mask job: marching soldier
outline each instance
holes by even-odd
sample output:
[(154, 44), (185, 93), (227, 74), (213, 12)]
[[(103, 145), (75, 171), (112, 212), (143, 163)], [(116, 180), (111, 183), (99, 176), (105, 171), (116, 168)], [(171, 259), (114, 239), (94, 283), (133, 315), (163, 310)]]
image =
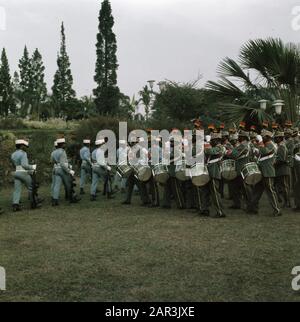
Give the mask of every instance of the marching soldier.
[(218, 190), (218, 188), (221, 178), (220, 168), (220, 164), (225, 152), (225, 148), (221, 145), (221, 141), (222, 137), (220, 133), (211, 133), (211, 139), (210, 144), (205, 143), (205, 155), (207, 159), (208, 169), (211, 181), (203, 187), (200, 188), (201, 210), (201, 214), (205, 215), (209, 215), (209, 200), (211, 200), (216, 210), (216, 214), (211, 217), (218, 218), (222, 218), (226, 217), (223, 208)]
[(57, 148), (52, 154), (52, 159), (55, 164), (55, 177), (54, 182), (53, 195), (52, 206), (59, 206), (59, 199), (61, 184), (63, 184), (67, 195), (66, 196), (70, 203), (77, 203), (79, 200), (76, 195), (74, 191), (74, 182), (75, 178), (74, 177), (75, 173), (72, 168), (69, 164), (65, 150), (65, 142), (66, 144), (65, 138), (61, 138), (57, 140)]
[(91, 201), (96, 201), (96, 199), (97, 187), (100, 179), (102, 179), (105, 184), (106, 182), (106, 191), (108, 199), (112, 199), (113, 198), (112, 193), (111, 181), (106, 178), (109, 176), (112, 169), (111, 168), (107, 163), (106, 159), (105, 158), (105, 151), (102, 146), (106, 143), (104, 139), (100, 139), (95, 142), (97, 149), (93, 152), (92, 156), (93, 160), (92, 170), (93, 172), (93, 176), (91, 188)]
[(185, 209), (185, 204), (184, 197), (182, 191), (179, 180), (175, 177), (176, 164), (179, 160), (175, 160), (174, 141), (173, 138), (170, 142), (166, 142), (165, 150), (163, 152), (163, 164), (168, 164), (167, 160), (170, 160), (170, 164), (168, 166), (169, 173), (170, 177), (164, 187), (163, 203), (162, 207), (165, 209), (171, 209), (172, 199), (172, 195), (174, 198), (178, 209)]
[(81, 164), (80, 183), (80, 194), (83, 195), (85, 194), (84, 189), (87, 177), (90, 177), (91, 175), (91, 168), (92, 164), (91, 159), (90, 145), (91, 141), (89, 139), (85, 139), (83, 142), (83, 146), (81, 150), (80, 151), (80, 157), (82, 162)]
[(234, 192), (232, 196), (233, 198), (233, 204), (229, 209), (241, 209), (241, 205), (242, 197), (243, 196), (248, 210), (250, 207), (250, 202), (251, 194), (250, 187), (245, 184), (242, 177), (242, 169), (249, 161), (250, 147), (249, 142), (250, 138), (249, 137), (249, 133), (243, 130), (241, 130), (238, 135), (239, 144), (228, 153), (228, 156), (232, 157), (236, 162), (237, 178), (233, 180), (232, 184), (232, 188)]
[(272, 132), (266, 130), (262, 131), (263, 142), (261, 142), (257, 145), (260, 155), (258, 162), (259, 167), (262, 173), (263, 178), (261, 182), (256, 185), (253, 190), (253, 196), (251, 204), (251, 212), (258, 214), (258, 205), (264, 191), (266, 192), (270, 203), (273, 210), (273, 217), (282, 216), (279, 206), (276, 193), (274, 186), (275, 170), (274, 164), (275, 160), (276, 150), (274, 145), (272, 141)]
[(300, 212), (300, 197), (299, 199), (300, 193), (300, 143), (299, 143), (295, 145), (294, 150), (294, 171), (295, 175), (294, 196), (295, 206), (294, 211), (296, 212)]
[(289, 185), (289, 179), (290, 171), (288, 163), (288, 151), (286, 145), (284, 141), (284, 132), (277, 131), (275, 134), (274, 139), (278, 147), (275, 160), (275, 171), (276, 175), (275, 182), (275, 188), (277, 193), (279, 197), (282, 196), (284, 201), (283, 208), (291, 208), (290, 202)]
[(11, 159), (16, 169), (14, 173), (14, 182), (13, 205), (13, 212), (21, 211), (20, 202), (22, 187), (22, 183), (27, 187), (29, 194), (29, 198), (32, 210), (33, 209), (40, 207), (40, 204), (36, 197), (34, 192), (33, 181), (31, 175), (36, 170), (37, 166), (29, 164), (27, 155), (26, 150), (28, 149), (29, 145), (28, 141), (20, 139), (22, 140), (16, 140), (15, 145), (16, 143), (16, 151), (11, 155)]

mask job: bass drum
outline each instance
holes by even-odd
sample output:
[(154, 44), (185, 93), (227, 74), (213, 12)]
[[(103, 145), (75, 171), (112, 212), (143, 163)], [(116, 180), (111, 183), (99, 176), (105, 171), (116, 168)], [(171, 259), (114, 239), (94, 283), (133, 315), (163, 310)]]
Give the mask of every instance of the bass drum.
[(167, 166), (162, 164), (159, 164), (153, 167), (153, 175), (156, 181), (157, 182), (161, 184), (165, 184), (168, 180), (170, 176), (169, 177), (168, 168)]
[(133, 172), (133, 168), (124, 161), (125, 162), (120, 163), (117, 168), (117, 172), (120, 176), (120, 177), (124, 178), (128, 178), (132, 173)]
[(262, 179), (262, 174), (257, 164), (253, 162), (245, 165), (241, 172), (243, 180), (244, 180), (246, 184), (251, 185), (255, 185), (261, 181)]
[(221, 165), (221, 172), (222, 178), (228, 181), (229, 181), (233, 180), (237, 178), (237, 175), (235, 161), (233, 160), (224, 160)]
[(201, 187), (207, 184), (210, 180), (210, 178), (207, 166), (203, 164), (196, 164), (191, 168), (191, 172), (192, 182), (195, 186), (200, 187)]
[(180, 181), (186, 181), (190, 179), (189, 170), (186, 166), (186, 164), (183, 160), (182, 164), (180, 164), (176, 165), (175, 172), (175, 177)]
[(150, 167), (149, 166), (139, 165), (134, 165), (132, 167), (134, 171), (135, 176), (137, 179), (138, 180), (142, 182), (146, 182), (149, 181), (152, 175), (152, 172)]

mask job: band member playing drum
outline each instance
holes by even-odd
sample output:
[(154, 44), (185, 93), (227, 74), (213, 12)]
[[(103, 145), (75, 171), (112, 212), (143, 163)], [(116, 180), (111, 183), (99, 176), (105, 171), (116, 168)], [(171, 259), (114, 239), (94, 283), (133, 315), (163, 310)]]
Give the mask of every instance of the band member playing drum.
[(260, 142), (257, 146), (260, 153), (260, 157), (258, 163), (260, 169), (262, 173), (263, 179), (257, 184), (255, 186), (253, 190), (253, 198), (251, 204), (251, 211), (254, 213), (258, 213), (258, 205), (264, 191), (267, 193), (268, 199), (273, 210), (273, 216), (277, 217), (282, 215), (279, 206), (275, 189), (274, 187), (275, 169), (274, 165), (275, 161), (275, 154), (276, 152), (274, 144), (272, 143), (272, 139), (273, 133), (267, 130), (263, 130), (261, 134), (263, 138), (263, 142)]
[(224, 212), (219, 193), (219, 183), (221, 179), (220, 164), (224, 154), (224, 148), (221, 144), (222, 137), (220, 133), (211, 133), (211, 139), (210, 144), (205, 144), (205, 155), (207, 159), (208, 169), (211, 181), (201, 189), (201, 194), (202, 210), (207, 212), (209, 208), (209, 199), (211, 199), (217, 213), (211, 217), (217, 218), (221, 218), (226, 217)]
[(283, 208), (291, 208), (290, 200), (289, 183), (289, 179), (290, 171), (288, 163), (288, 151), (286, 145), (284, 141), (284, 132), (277, 131), (274, 136), (274, 140), (278, 147), (277, 154), (276, 152), (275, 167), (276, 176), (275, 181), (275, 188), (279, 199), (283, 198)]
[(238, 145), (230, 151), (229, 151), (227, 155), (233, 158), (237, 162), (235, 163), (236, 167), (237, 177), (232, 182), (234, 193), (232, 196), (233, 198), (233, 204), (229, 209), (241, 209), (242, 196), (243, 196), (248, 210), (250, 208), (251, 194), (251, 187), (245, 184), (243, 180), (241, 175), (241, 171), (246, 164), (249, 163), (250, 148), (249, 143), (250, 138), (248, 132), (241, 130), (238, 135), (239, 146)]

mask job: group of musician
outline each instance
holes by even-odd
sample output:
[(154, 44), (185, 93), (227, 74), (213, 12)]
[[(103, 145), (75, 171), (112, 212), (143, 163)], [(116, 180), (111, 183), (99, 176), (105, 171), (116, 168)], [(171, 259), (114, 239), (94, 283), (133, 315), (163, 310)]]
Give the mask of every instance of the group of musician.
[[(169, 209), (175, 206), (179, 209), (189, 209), (203, 216), (222, 218), (226, 217), (223, 203), (225, 187), (231, 202), (230, 211), (243, 210), (250, 215), (258, 214), (261, 197), (265, 191), (269, 203), (270, 215), (277, 217), (282, 215), (282, 208), (291, 208), (300, 213), (300, 147), (299, 130), (289, 122), (283, 127), (265, 122), (259, 132), (257, 127), (242, 123), (237, 127), (226, 128), (224, 124), (218, 126), (210, 125), (205, 131), (204, 155), (203, 164), (188, 165), (185, 159), (181, 164), (175, 161), (175, 142), (172, 138), (162, 146), (162, 139), (151, 135), (152, 129), (149, 129), (149, 149), (145, 148), (145, 138), (137, 136), (132, 144), (120, 139), (117, 149), (117, 165), (113, 166), (108, 163), (105, 146), (105, 138), (97, 139), (94, 143), (95, 148), (91, 150), (92, 143), (90, 139), (83, 140), (83, 145), (79, 153), (81, 161), (80, 174), (80, 195), (86, 194), (86, 186), (90, 180), (90, 200), (94, 202), (105, 197), (113, 199), (118, 186), (125, 195), (123, 205), (131, 205), (134, 192), (138, 193), (142, 206)], [(52, 207), (58, 207), (61, 201), (61, 188), (64, 187), (64, 198), (71, 203), (77, 203), (81, 199), (76, 195), (75, 172), (68, 160), (65, 137), (55, 140), (51, 160), (53, 166), (51, 192)], [(20, 203), (22, 186), (25, 185), (28, 189), (31, 208), (40, 208), (42, 201), (38, 195), (35, 177), (37, 165), (30, 165), (27, 158), (28, 140), (21, 139), (16, 141), (16, 151), (10, 156), (15, 168), (13, 175), (14, 181), (13, 204), (13, 212), (21, 211)], [(182, 147), (186, 150), (191, 148), (193, 156), (197, 148), (197, 140), (193, 137), (190, 144), (186, 139), (182, 139)], [(201, 119), (193, 119), (194, 133), (203, 129)], [(137, 166), (133, 166), (123, 161), (138, 155)], [(159, 163), (154, 167), (150, 160), (154, 154), (158, 155)], [(165, 166), (163, 161), (167, 150), (171, 162)], [(101, 191), (104, 196), (99, 196)]]

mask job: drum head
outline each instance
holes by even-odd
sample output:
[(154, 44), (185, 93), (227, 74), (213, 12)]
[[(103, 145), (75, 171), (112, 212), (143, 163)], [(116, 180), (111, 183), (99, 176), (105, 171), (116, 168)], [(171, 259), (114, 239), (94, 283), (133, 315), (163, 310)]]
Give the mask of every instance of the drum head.
[(210, 179), (209, 175), (205, 174), (197, 176), (196, 176), (192, 178), (192, 182), (195, 186), (200, 187), (201, 187), (207, 184), (210, 180)]
[(138, 179), (143, 182), (145, 182), (149, 180), (150, 180), (151, 176), (152, 176), (152, 172), (150, 168), (148, 167), (143, 167), (139, 169), (138, 174)]
[(168, 180), (169, 178), (169, 174), (167, 173), (162, 173), (160, 174), (155, 176), (156, 183), (157, 182), (161, 184), (165, 184)]
[(245, 180), (246, 184), (251, 185), (255, 185), (259, 183), (262, 179), (262, 177), (261, 173), (254, 173), (245, 178)]

